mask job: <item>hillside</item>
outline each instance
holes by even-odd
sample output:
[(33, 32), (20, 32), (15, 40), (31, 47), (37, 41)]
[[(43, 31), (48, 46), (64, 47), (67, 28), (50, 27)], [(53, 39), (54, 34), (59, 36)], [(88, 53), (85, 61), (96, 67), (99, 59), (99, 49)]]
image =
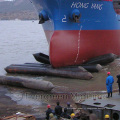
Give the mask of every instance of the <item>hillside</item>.
[(38, 19), (37, 15), (34, 8), (33, 7), (33, 6), (30, 2), (29, 0), (20, 0), (8, 1), (4, 1), (0, 0), (0, 19), (3, 20), (17, 19), (26, 20), (31, 20), (31, 19), (33, 20)]

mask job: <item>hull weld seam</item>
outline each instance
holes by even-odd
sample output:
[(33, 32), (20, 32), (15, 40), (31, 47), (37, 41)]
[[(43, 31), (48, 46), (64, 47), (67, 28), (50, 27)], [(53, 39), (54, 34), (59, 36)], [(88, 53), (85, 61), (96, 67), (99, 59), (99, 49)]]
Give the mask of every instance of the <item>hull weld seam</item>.
[(82, 28), (82, 26), (81, 26), (79, 31), (78, 34), (78, 48), (76, 58), (74, 62), (75, 64), (77, 61), (79, 56), (80, 44), (80, 39), (81, 35), (80, 37), (81, 33), (80, 35)]

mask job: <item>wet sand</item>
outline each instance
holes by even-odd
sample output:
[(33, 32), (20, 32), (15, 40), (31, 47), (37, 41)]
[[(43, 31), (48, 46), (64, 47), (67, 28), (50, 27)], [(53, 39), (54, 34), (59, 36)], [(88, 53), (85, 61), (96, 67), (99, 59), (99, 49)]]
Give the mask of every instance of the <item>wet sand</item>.
[[(93, 74), (93, 78), (90, 80), (86, 80), (72, 79), (56, 78), (55, 77), (49, 78), (48, 82), (49, 81), (53, 83), (53, 84), (58, 86), (62, 86), (63, 87), (59, 87), (55, 89), (55, 91), (62, 92), (77, 92), (92, 91), (106, 91), (106, 82), (107, 72), (110, 71), (112, 76), (114, 77), (114, 80), (113, 89), (118, 89), (117, 80), (116, 75), (120, 74), (120, 59), (116, 59), (115, 61), (105, 66), (103, 66), (103, 68), (100, 72), (96, 73), (91, 73)], [(44, 79), (45, 80), (47, 80), (46, 76)]]
[(71, 97), (60, 98), (60, 96), (58, 99), (57, 95), (53, 94), (50, 92), (46, 92), (34, 90), (27, 89), (23, 88), (19, 88), (7, 86), (2, 86), (0, 85), (0, 117), (10, 116), (16, 114), (17, 112), (21, 112), (26, 114), (30, 114), (36, 116), (40, 118), (44, 118), (45, 116), (45, 112), (47, 109), (47, 104), (50, 104), (52, 109), (54, 109), (57, 101), (60, 101), (61, 105), (61, 106), (65, 107), (67, 102), (69, 101), (72, 105), (74, 107), (76, 107), (73, 100), (72, 101)]
[(10, 93), (8, 92), (9, 88), (9, 87), (4, 86), (0, 86), (0, 117), (9, 116), (16, 113), (16, 112), (20, 111), (24, 111), (24, 113), (32, 113), (33, 112), (32, 109), (29, 109), (32, 107), (28, 106), (18, 105), (16, 101), (12, 100), (11, 97), (7, 96), (6, 94)]

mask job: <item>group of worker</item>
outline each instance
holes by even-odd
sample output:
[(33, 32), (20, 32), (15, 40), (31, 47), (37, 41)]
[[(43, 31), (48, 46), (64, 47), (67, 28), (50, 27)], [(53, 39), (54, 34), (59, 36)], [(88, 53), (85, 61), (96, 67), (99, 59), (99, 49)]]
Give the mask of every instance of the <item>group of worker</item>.
[[(66, 108), (64, 108), (64, 112), (62, 112), (62, 107), (61, 107), (59, 102), (55, 103), (57, 104), (54, 110), (50, 108), (52, 107), (49, 105), (47, 105), (47, 109), (48, 108), (46, 112), (46, 120), (98, 120), (97, 116), (94, 112), (93, 114), (93, 109), (92, 111), (90, 108), (89, 113), (87, 113), (83, 111), (80, 110), (76, 112), (77, 111), (74, 111), (72, 107), (71, 108), (69, 101), (67, 104)], [(106, 119), (104, 120), (109, 120), (110, 118), (110, 116), (106, 114), (104, 118)]]
[[(112, 86), (114, 82), (114, 80), (113, 75), (112, 77), (110, 72), (107, 72), (108, 77), (106, 79), (106, 86), (108, 95), (107, 98), (113, 97), (112, 96)], [(119, 96), (120, 94), (120, 75), (118, 75), (116, 76), (118, 80), (117, 80), (119, 91)]]
[(74, 111), (69, 102), (68, 101), (66, 108), (65, 106), (64, 111), (62, 111), (62, 107), (61, 107), (59, 102), (57, 102), (57, 105), (54, 110), (50, 108), (52, 107), (49, 105), (47, 105), (47, 109), (48, 108), (46, 112), (46, 120), (97, 120), (97, 116), (94, 114), (92, 110), (89, 110), (89, 114), (86, 113), (79, 110), (80, 111)]
[(61, 120), (61, 116), (62, 118), (71, 119), (72, 117), (72, 120), (78, 120), (76, 119), (75, 119), (75, 115), (73, 111), (73, 108), (71, 107), (69, 102), (68, 101), (67, 106), (68, 107), (64, 108), (64, 112), (62, 111), (62, 107), (61, 107), (59, 102), (55, 103), (57, 104), (54, 110), (50, 108), (52, 107), (49, 105), (47, 105), (47, 109), (48, 108), (46, 112), (46, 119), (49, 120)]

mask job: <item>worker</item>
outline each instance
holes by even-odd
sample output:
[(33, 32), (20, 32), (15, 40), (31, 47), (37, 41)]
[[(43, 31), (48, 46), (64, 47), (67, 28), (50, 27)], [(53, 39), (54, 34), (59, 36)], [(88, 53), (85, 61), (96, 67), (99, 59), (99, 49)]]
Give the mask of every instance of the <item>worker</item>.
[(61, 107), (59, 102), (55, 103), (58, 105), (55, 107), (55, 114), (57, 117), (58, 118), (61, 116), (62, 112), (62, 107)]
[(67, 111), (68, 115), (72, 115), (70, 114), (74, 113), (73, 110), (73, 108), (71, 107), (69, 102), (67, 102)]
[(62, 118), (70, 119), (71, 118), (67, 113), (67, 108), (64, 108), (64, 111), (61, 115)]
[(110, 120), (110, 117), (107, 113), (105, 116), (105, 120)]
[(71, 115), (71, 120), (78, 120), (75, 116), (75, 114), (73, 112)]
[(109, 72), (107, 73), (108, 77), (106, 79), (106, 84), (108, 96), (107, 98), (111, 97), (110, 96), (110, 93), (112, 98), (112, 84), (114, 83), (114, 79), (113, 78), (110, 74), (112, 73)]
[(49, 120), (49, 114), (52, 113), (53, 110), (52, 110), (50, 105), (47, 105), (47, 109), (48, 108), (46, 112), (46, 119)]
[(53, 114), (54, 113), (50, 113), (49, 115), (49, 119), (52, 120), (56, 120), (56, 119)]
[(115, 76), (118, 78), (117, 83), (118, 83), (119, 93), (120, 96), (120, 75)]

